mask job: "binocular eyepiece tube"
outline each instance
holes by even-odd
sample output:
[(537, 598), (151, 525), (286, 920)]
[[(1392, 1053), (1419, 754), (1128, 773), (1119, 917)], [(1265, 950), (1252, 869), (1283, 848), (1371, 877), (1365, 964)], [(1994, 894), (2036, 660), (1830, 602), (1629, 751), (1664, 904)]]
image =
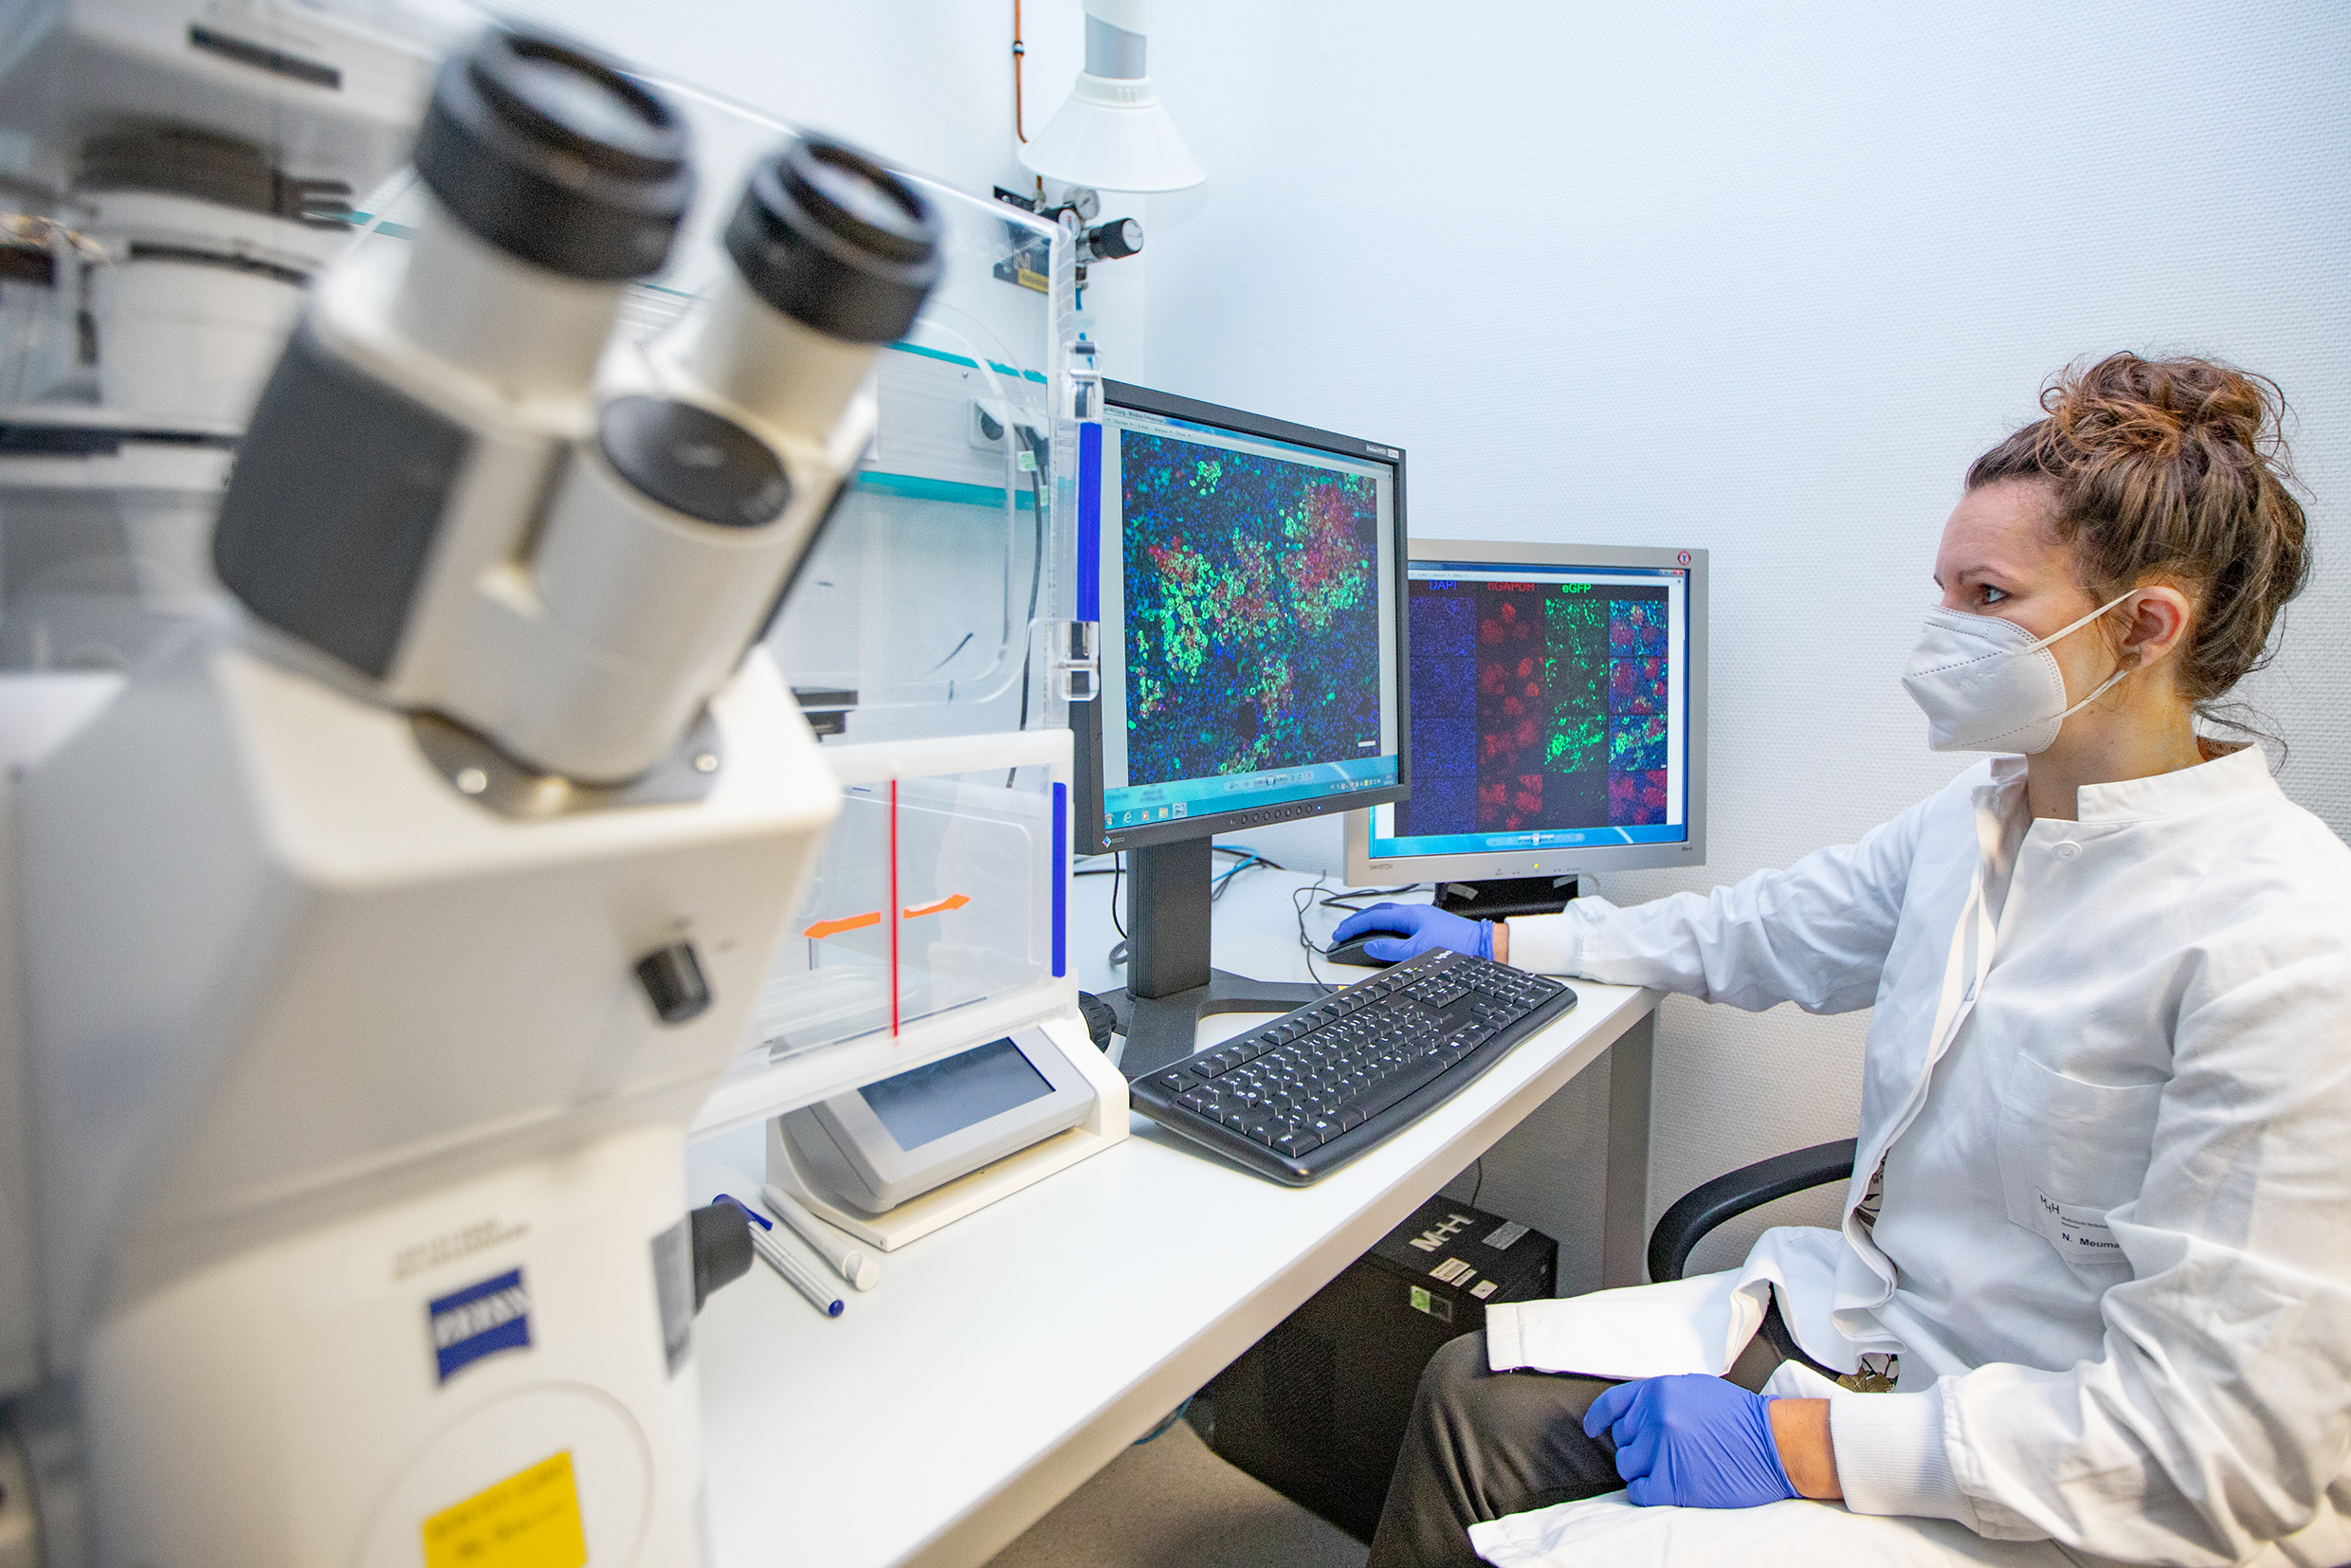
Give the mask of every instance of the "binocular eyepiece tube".
[(683, 356), (690, 373), (723, 397), (790, 428), (827, 428), (866, 375), (876, 348), (904, 336), (939, 271), (936, 222), (917, 192), (861, 154), (837, 143), (801, 141), (756, 167), (725, 230), (724, 244), (736, 271), (719, 286), (703, 318), (689, 325)]
[(739, 662), (871, 435), (873, 406), (859, 394), (877, 350), (910, 328), (939, 271), (938, 221), (914, 187), (845, 144), (802, 138), (759, 160), (723, 232), (732, 273), (661, 339), (642, 349), (611, 341), (625, 285), (662, 267), (695, 192), (684, 119), (653, 91), (592, 52), (545, 35), (494, 29), (443, 67), (414, 154), (429, 210), (392, 283), (373, 289), (326, 283), (257, 408), (215, 536), (215, 565), (250, 611), (374, 679), (387, 702), (458, 719), (527, 765), (589, 782), (620, 782), (657, 765)]
[(660, 269), (695, 192), (685, 124), (668, 104), (596, 55), (551, 39), (495, 30), (443, 66), (412, 155), (418, 175), (429, 195), (392, 311), (398, 332), (431, 357), (521, 396), (577, 396), (589, 383), (613, 324), (626, 283)]

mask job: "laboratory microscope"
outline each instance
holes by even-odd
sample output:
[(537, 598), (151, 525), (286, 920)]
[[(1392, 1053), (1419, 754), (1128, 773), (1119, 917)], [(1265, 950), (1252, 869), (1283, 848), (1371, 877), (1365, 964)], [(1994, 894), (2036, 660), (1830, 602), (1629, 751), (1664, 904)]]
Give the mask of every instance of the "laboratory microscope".
[(30, 1116), (42, 1383), (11, 1405), (10, 1462), (37, 1497), (45, 1568), (521, 1568), (704, 1560), (684, 1128), (741, 1041), (762, 975), (837, 807), (838, 789), (759, 639), (874, 429), (869, 363), (912, 323), (940, 265), (938, 220), (912, 187), (846, 145), (800, 138), (759, 161), (722, 231), (731, 272), (673, 326), (644, 343), (614, 328), (625, 285), (662, 267), (695, 192), (681, 110), (616, 65), (557, 37), (494, 27), (442, 64), (413, 146), (427, 210), (406, 241), (371, 236), (321, 271), (239, 445), (211, 550), (230, 602), (156, 660), (14, 788), (13, 881), (23, 994), (0, 1071), (22, 1072)]

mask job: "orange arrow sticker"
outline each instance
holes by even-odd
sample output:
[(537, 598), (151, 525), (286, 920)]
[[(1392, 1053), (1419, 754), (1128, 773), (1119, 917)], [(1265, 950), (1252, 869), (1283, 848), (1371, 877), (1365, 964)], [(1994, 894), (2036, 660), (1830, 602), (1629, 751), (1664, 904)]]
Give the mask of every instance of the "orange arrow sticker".
[(883, 918), (879, 910), (837, 919), (818, 921), (804, 930), (804, 936), (811, 939), (821, 939), (848, 931), (878, 925)]
[(954, 894), (933, 903), (917, 907), (907, 907), (902, 910), (903, 918), (912, 919), (932, 914), (947, 912), (966, 906), (971, 901), (966, 895)]

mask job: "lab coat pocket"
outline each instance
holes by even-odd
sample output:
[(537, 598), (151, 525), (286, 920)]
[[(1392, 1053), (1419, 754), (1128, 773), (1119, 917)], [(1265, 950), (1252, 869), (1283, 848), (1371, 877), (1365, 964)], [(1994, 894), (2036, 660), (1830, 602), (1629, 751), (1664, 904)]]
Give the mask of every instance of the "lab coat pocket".
[(2149, 1163), (2153, 1133), (2163, 1085), (2106, 1085), (2073, 1079), (2027, 1057), (2016, 1059), (2003, 1092), (1996, 1135), (2007, 1219), (2045, 1239), (2075, 1271), (2096, 1278), (2119, 1278), (2128, 1266), (2106, 1222), (2107, 1212), (2137, 1198)]

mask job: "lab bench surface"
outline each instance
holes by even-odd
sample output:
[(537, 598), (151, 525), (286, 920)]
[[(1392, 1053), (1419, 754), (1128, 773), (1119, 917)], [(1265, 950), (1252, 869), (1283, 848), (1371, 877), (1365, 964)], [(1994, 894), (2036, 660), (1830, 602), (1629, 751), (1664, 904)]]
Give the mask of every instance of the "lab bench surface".
[[(1599, 1060), (1610, 1064), (1603, 1281), (1637, 1281), (1644, 1213), (1653, 992), (1576, 982), (1580, 1004), (1433, 1113), (1348, 1167), (1305, 1189), (1285, 1189), (1190, 1147), (1139, 1116), (1127, 1140), (884, 1258), (878, 1288), (849, 1295), (843, 1317), (826, 1320), (765, 1267), (713, 1296), (696, 1322), (714, 1568), (980, 1565), (1207, 1381), (1566, 1083)], [(1300, 877), (1253, 872), (1260, 884), (1219, 903), (1216, 961), (1267, 979), (1305, 979), (1289, 897)], [(763, 1176), (761, 1128), (704, 1140), (688, 1152), (694, 1203), (724, 1191), (754, 1199)]]

